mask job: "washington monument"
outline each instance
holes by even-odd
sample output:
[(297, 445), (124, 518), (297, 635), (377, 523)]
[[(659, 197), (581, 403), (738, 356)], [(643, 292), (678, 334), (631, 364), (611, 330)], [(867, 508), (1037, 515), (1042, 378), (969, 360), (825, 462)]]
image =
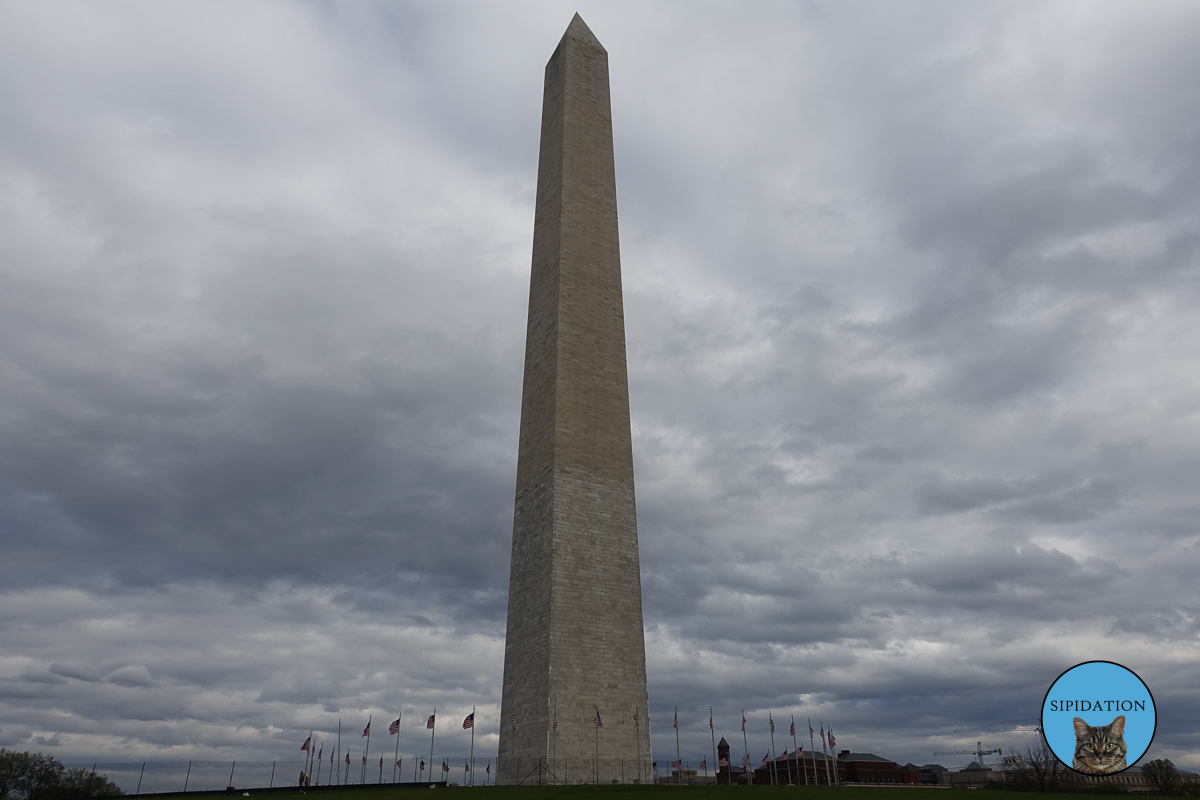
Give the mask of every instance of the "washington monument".
[(517, 474), (498, 768), (499, 783), (647, 781), (650, 771), (646, 673), (620, 265), (607, 52), (577, 14), (546, 64)]

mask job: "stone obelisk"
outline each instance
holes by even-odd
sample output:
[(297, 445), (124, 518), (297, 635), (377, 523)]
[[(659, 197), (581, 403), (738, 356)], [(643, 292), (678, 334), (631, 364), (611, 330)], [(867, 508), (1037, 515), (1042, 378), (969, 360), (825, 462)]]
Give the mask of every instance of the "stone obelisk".
[(650, 771), (645, 656), (620, 265), (607, 52), (577, 14), (546, 65), (520, 432), (498, 767), (499, 783), (646, 781)]

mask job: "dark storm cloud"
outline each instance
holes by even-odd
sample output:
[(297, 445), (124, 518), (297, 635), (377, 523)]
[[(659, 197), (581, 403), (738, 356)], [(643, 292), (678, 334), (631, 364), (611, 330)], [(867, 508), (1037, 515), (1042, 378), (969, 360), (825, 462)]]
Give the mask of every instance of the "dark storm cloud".
[(1035, 714), (1046, 685), (1072, 662), (1109, 657), (1142, 672), (1164, 707), (1154, 752), (1194, 768), (1194, 678), (1197, 436), (1194, 329), (1200, 176), (1194, 7), (818, 4), (737, 9), (715, 6), (312, 5), (252, 4), (7, 7), (0, 30), (0, 173), (0, 432), (2, 744), (82, 758), (276, 758), (312, 728), (327, 736), (368, 716), (480, 713), (479, 748), (495, 748), (542, 68), (575, 9), (610, 49), (650, 690), (656, 746), (678, 702), (684, 746), (707, 753), (707, 706), (737, 754), (743, 704), (752, 752), (766, 748), (766, 712), (835, 724), (841, 745), (925, 764), (962, 729)]

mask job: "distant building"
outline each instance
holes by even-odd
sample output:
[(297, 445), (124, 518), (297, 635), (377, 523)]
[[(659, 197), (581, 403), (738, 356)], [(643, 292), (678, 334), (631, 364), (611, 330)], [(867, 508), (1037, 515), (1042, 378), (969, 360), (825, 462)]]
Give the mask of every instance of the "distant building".
[(855, 753), (848, 750), (844, 750), (839, 753), (837, 758), (845, 767), (846, 782), (862, 784), (889, 784), (896, 785), (901, 783), (899, 767), (896, 762), (877, 755), (866, 753)]
[(747, 783), (749, 770), (740, 764), (735, 764), (730, 752), (730, 746), (723, 736), (717, 745), (718, 765), (716, 776), (716, 783), (727, 785), (731, 784), (735, 785)]
[[(1066, 769), (1060, 776), (1059, 780), (1066, 785), (1075, 785), (1074, 791), (1085, 790), (1094, 786), (1111, 784), (1122, 788), (1128, 793), (1151, 794), (1157, 793), (1157, 789), (1143, 776), (1139, 765), (1115, 775), (1083, 775)], [(966, 767), (958, 771), (948, 773), (949, 783), (954, 786), (963, 788), (978, 787), (1006, 782), (1007, 777), (1003, 769), (994, 769), (990, 766), (973, 761)], [(1200, 775), (1184, 770), (1179, 770), (1179, 777), (1185, 781), (1200, 782)], [(1007, 766), (1017, 766), (1018, 762), (1008, 762)]]
[[(1110, 776), (1084, 775), (1072, 772), (1067, 773), (1066, 780), (1078, 784), (1083, 784), (1079, 788), (1085, 790), (1094, 786), (1108, 784), (1120, 786), (1130, 793), (1149, 794), (1157, 794), (1157, 789), (1142, 773), (1142, 765), (1136, 765), (1119, 774)], [(1178, 769), (1179, 778), (1186, 783), (1200, 783), (1200, 775), (1184, 769)]]
[(823, 752), (801, 751), (799, 760), (795, 752), (777, 758), (772, 762), (755, 767), (753, 774), (753, 782), (757, 785), (770, 785), (773, 781), (781, 785), (806, 785), (828, 785), (831, 777), (835, 783), (847, 783), (846, 765), (832, 757), (827, 757)]
[(985, 786), (990, 783), (1002, 782), (1006, 779), (1004, 773), (973, 760), (968, 766), (956, 772), (949, 773), (950, 785), (958, 787), (974, 787)]
[(949, 777), (950, 771), (945, 767), (939, 764), (925, 764), (919, 768), (922, 785), (949, 785)]

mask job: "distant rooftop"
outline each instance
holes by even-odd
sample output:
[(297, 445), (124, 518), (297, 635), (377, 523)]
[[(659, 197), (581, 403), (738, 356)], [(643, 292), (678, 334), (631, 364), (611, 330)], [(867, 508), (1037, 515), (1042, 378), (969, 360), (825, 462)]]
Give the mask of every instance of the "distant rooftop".
[(844, 761), (865, 761), (892, 762), (892, 760), (884, 757), (868, 753), (855, 753), (851, 752), (837, 757)]

